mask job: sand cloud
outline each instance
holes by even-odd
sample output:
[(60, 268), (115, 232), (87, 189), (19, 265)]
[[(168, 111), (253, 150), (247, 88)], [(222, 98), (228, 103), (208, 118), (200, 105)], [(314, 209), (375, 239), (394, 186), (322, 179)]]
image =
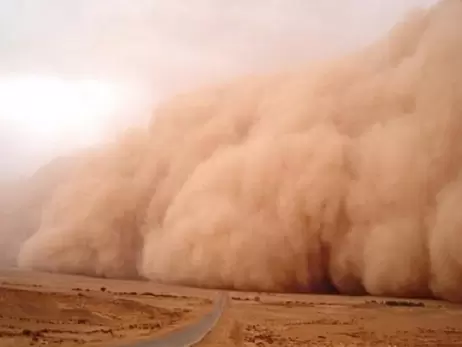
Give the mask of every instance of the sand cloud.
[(129, 129), (114, 143), (89, 152), (85, 161), (66, 183), (59, 188), (44, 213), (39, 230), (23, 245), (18, 260), (20, 266), (42, 270), (114, 277), (144, 276), (155, 281), (250, 290), (322, 292), (332, 287), (342, 293), (363, 293), (398, 296), (434, 296), (454, 301), (462, 301), (462, 257), (460, 253), (462, 220), (459, 210), (462, 197), (462, 1), (446, 0), (429, 9), (413, 13), (395, 27), (388, 36), (354, 54), (273, 75), (253, 76), (175, 97), (158, 108), (149, 127)]

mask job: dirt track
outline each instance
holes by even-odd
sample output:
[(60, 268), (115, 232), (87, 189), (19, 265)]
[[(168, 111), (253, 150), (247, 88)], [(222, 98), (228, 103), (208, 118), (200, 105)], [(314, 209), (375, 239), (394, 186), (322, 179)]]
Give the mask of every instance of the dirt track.
[(74, 346), (78, 345), (93, 346), (121, 345), (154, 337), (195, 321), (212, 307), (213, 292), (180, 289), (144, 282), (107, 280), (26, 272), (6, 271), (0, 273), (0, 346)]
[(462, 306), (438, 301), (424, 300), (403, 300), (380, 298), (301, 295), (252, 294), (231, 293), (232, 301), (231, 306), (218, 327), (202, 342), (201, 347), (222, 346), (343, 346), (462, 346)]
[[(108, 280), (74, 276), (56, 275), (14, 271), (1, 271), (0, 278), (0, 346), (125, 346), (129, 343), (154, 338), (196, 321), (212, 308), (215, 291), (211, 291), (154, 284), (148, 282)], [(400, 300), (381, 298), (275, 294), (241, 293), (232, 292), (230, 304), (218, 325), (198, 346), (202, 347), (221, 346), (378, 346), (462, 346), (462, 306), (439, 301), (423, 300)]]

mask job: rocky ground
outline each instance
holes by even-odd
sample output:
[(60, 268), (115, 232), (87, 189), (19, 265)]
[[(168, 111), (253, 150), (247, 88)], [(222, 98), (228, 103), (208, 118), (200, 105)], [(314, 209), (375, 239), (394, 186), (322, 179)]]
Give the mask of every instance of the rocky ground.
[[(204, 290), (161, 285), (140, 281), (125, 281), (9, 270), (0, 272), (0, 346), (125, 346), (133, 342), (156, 337), (196, 321), (212, 308), (216, 292)], [(412, 346), (462, 346), (462, 306), (440, 301), (310, 295), (248, 293), (231, 292), (228, 306), (215, 329), (200, 343), (200, 347), (223, 346)]]
[(205, 291), (185, 290), (144, 282), (108, 280), (17, 271), (0, 271), (0, 346), (20, 347), (25, 346), (123, 346), (132, 342), (160, 335), (194, 321), (210, 310), (213, 298), (212, 293)]
[(462, 346), (462, 306), (438, 301), (424, 300), (402, 300), (382, 298), (298, 295), (277, 295), (241, 293), (231, 293), (231, 304), (217, 328), (205, 339), (201, 346), (259, 346), (408, 346)]

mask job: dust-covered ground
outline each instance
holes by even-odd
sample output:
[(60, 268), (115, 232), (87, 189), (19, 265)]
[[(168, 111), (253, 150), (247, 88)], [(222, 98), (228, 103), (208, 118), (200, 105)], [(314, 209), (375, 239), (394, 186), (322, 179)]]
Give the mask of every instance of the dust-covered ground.
[(193, 322), (211, 309), (214, 292), (176, 288), (138, 281), (122, 281), (50, 274), (12, 270), (0, 271), (0, 346), (20, 347), (25, 346), (124, 346), (132, 342), (158, 336)]
[(373, 297), (357, 297), (317, 295), (240, 293), (231, 293), (232, 300), (229, 308), (214, 331), (200, 345), (201, 347), (224, 346), (285, 346), (442, 346), (462, 346), (462, 306), (439, 301), (423, 300), (401, 300)]
[[(212, 302), (196, 299), (196, 290), (167, 287), (145, 282), (120, 282), (103, 278), (143, 278), (168, 284), (247, 291), (318, 293), (336, 292), (348, 295), (390, 296), (396, 299), (301, 295), (262, 295), (245, 301), (237, 293), (220, 326), (207, 339), (209, 345), (350, 345), (462, 345), (462, 310), (454, 303), (462, 303), (462, 214), (462, 20), (462, 0), (444, 0), (429, 9), (412, 12), (383, 37), (356, 52), (327, 61), (315, 62), (262, 76), (253, 75), (179, 95), (158, 105), (149, 126), (129, 128), (114, 141), (50, 164), (33, 177), (32, 183), (3, 184), (0, 188), (0, 264), (16, 264), (23, 269), (57, 273), (53, 276), (24, 272), (5, 272), (0, 297), (2, 345), (113, 344), (113, 339), (132, 340), (161, 333), (197, 318)], [(396, 301), (400, 298), (440, 298), (452, 303), (421, 301)], [(58, 273), (94, 276), (101, 279), (62, 276)]]
[[(0, 346), (125, 346), (135, 341), (159, 336), (196, 321), (211, 309), (216, 292), (192, 288), (168, 286), (141, 281), (126, 281), (10, 270), (0, 272)], [(230, 302), (216, 327), (198, 347), (227, 346), (455, 346), (462, 346), (462, 306), (441, 301), (396, 299), (373, 297), (354, 297), (331, 295), (269, 294), (244, 292), (229, 292)]]

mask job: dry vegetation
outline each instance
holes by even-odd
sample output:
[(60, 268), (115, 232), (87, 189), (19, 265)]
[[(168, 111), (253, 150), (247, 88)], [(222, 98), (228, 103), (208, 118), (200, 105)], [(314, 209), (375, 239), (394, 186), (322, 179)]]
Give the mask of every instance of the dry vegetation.
[(156, 336), (190, 323), (200, 317), (211, 307), (212, 303), (206, 292), (196, 297), (193, 290), (188, 293), (175, 292), (167, 287), (144, 282), (117, 281), (24, 272), (3, 271), (0, 277), (0, 346), (20, 347), (25, 346), (74, 346), (78, 345), (93, 346), (113, 346), (116, 339), (119, 344)]
[(447, 346), (462, 346), (462, 307), (438, 301), (424, 300), (391, 300), (382, 298), (329, 296), (276, 294), (263, 294), (233, 293), (231, 306), (223, 318), (220, 325), (200, 346), (245, 346), (249, 347), (278, 346)]
[[(159, 336), (196, 321), (210, 310), (215, 295), (213, 291), (182, 287), (167, 286), (139, 281), (124, 281), (17, 271), (2, 271), (0, 275), (0, 346), (122, 346), (133, 341)], [(462, 306), (441, 301), (360, 297), (230, 292), (230, 303), (216, 327), (199, 346), (243, 346), (248, 347), (281, 346), (462, 346)]]

